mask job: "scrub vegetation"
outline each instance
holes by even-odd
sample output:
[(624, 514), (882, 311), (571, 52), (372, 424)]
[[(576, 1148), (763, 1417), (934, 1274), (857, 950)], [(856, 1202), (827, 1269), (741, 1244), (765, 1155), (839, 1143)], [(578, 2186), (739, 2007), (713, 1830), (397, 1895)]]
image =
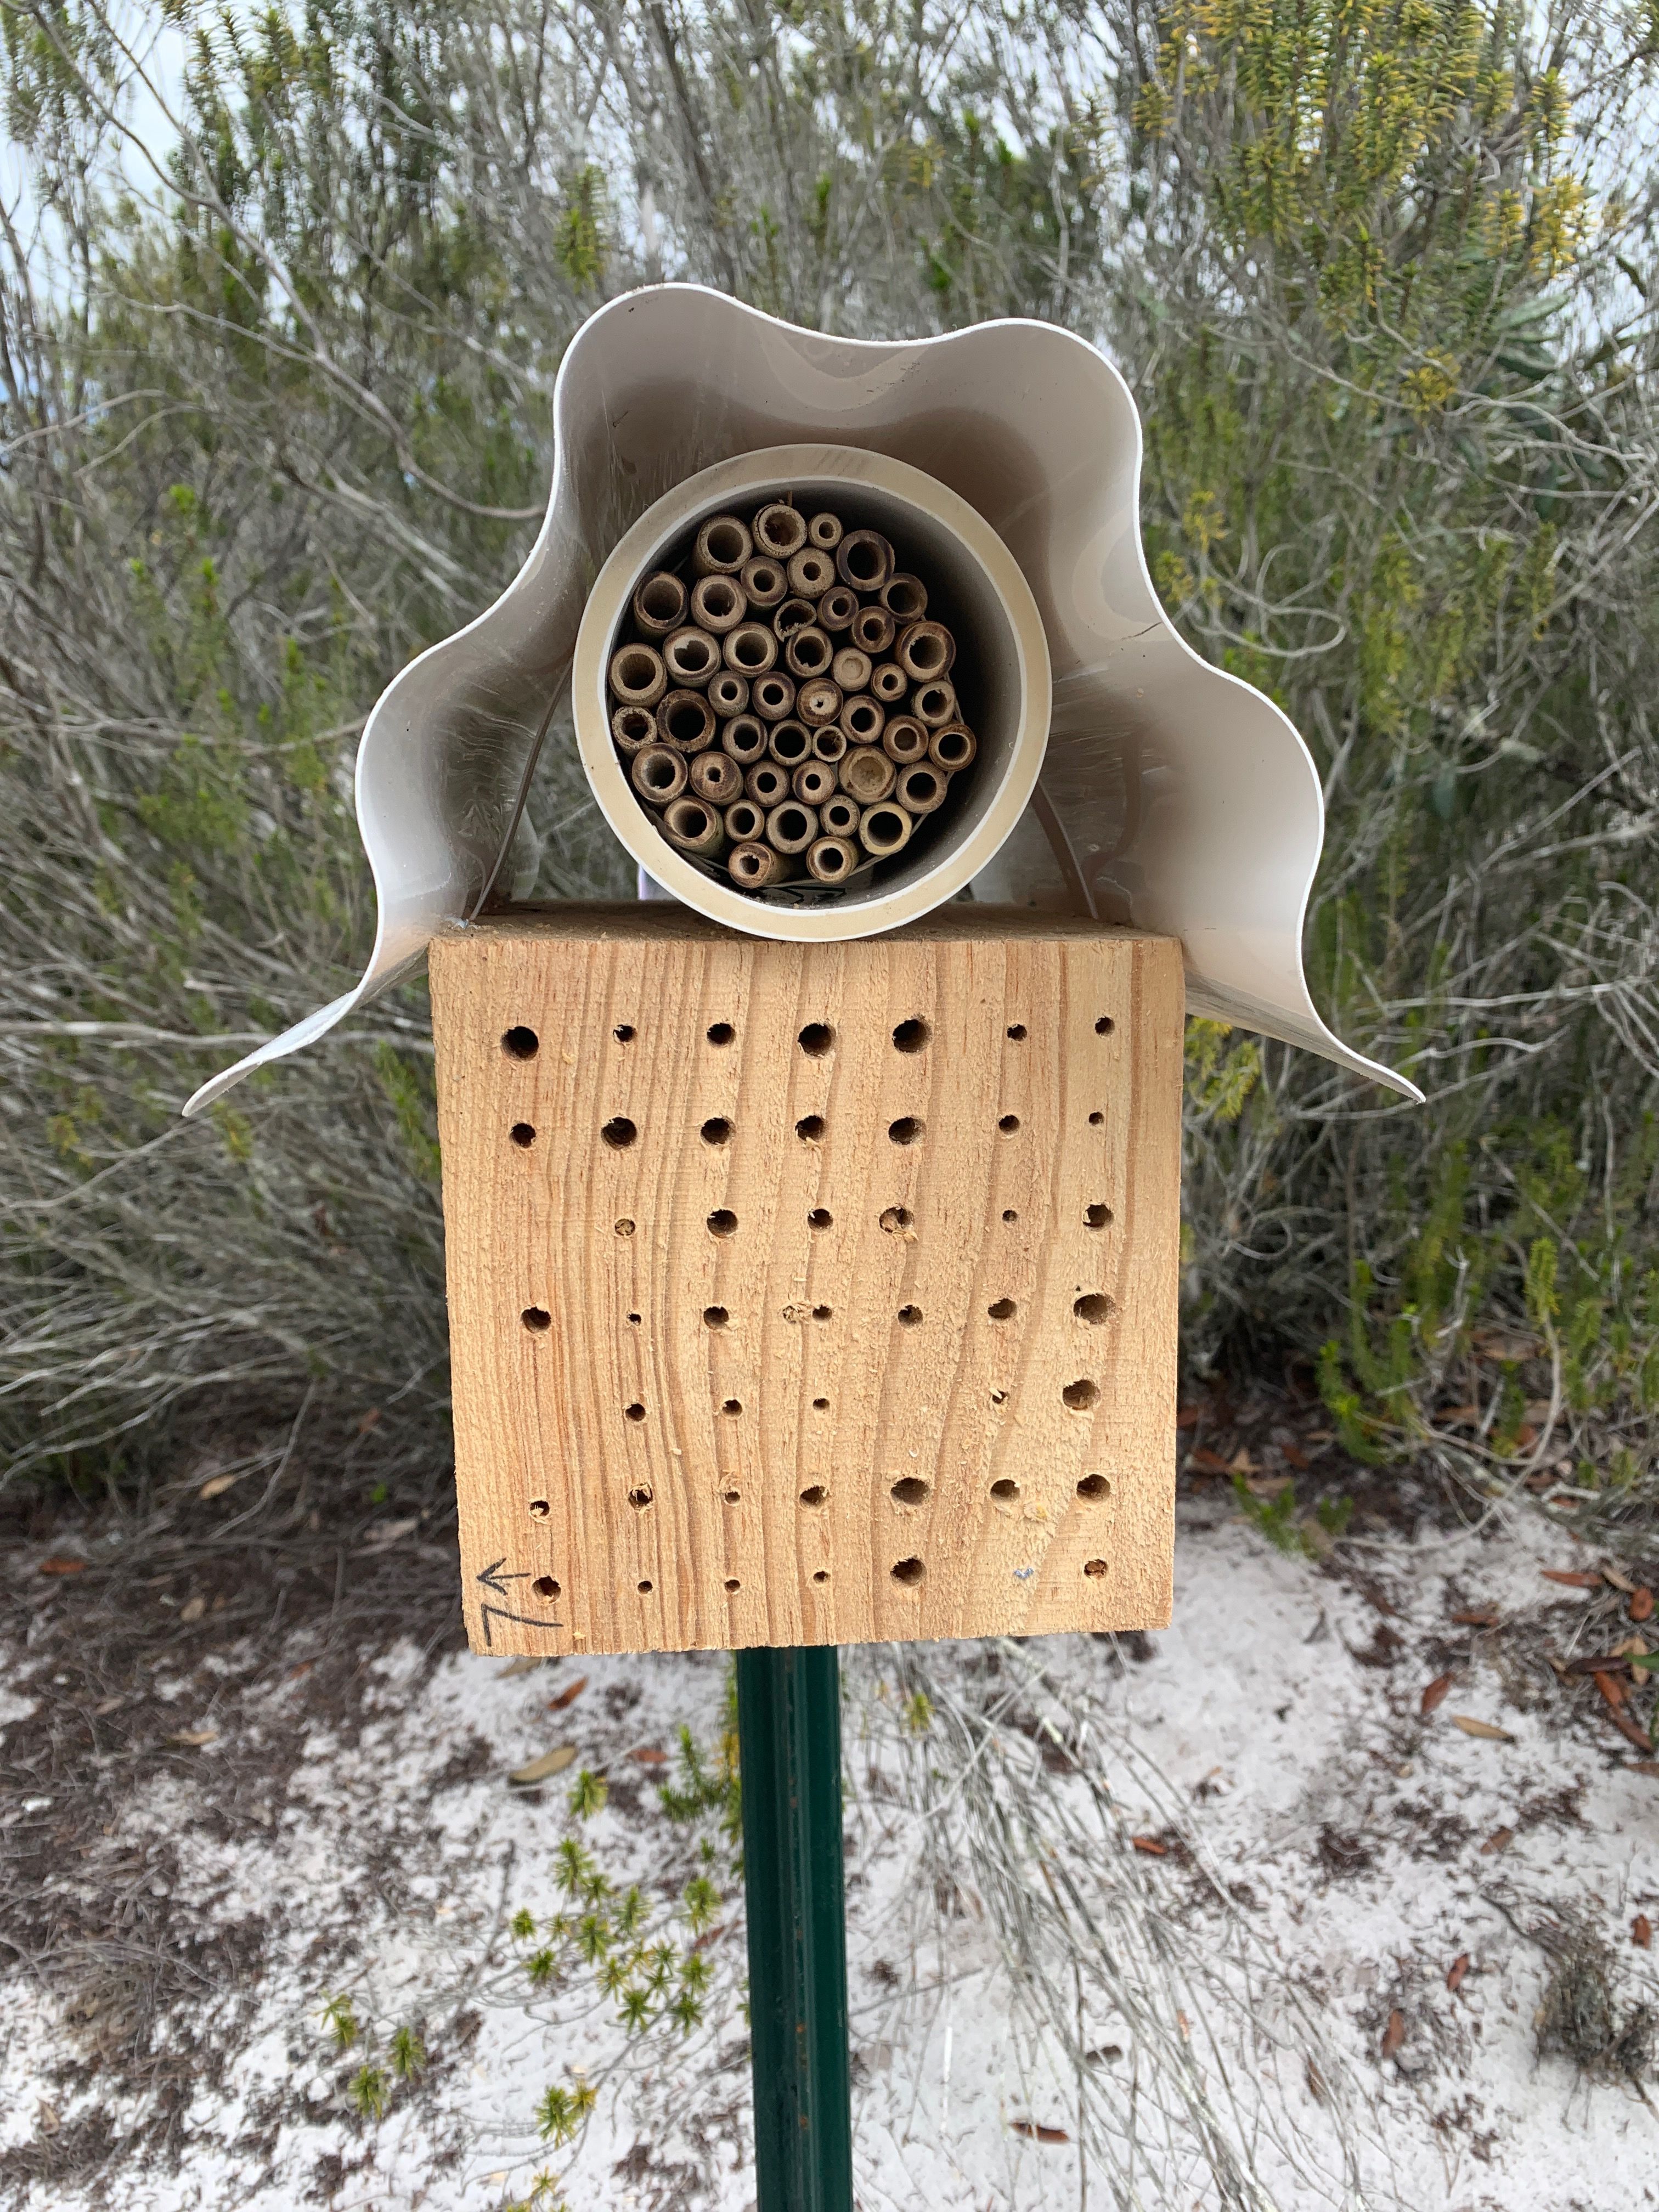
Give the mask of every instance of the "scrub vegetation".
[[(214, 1068), (356, 980), (374, 923), (349, 798), (351, 755), (368, 707), (395, 669), (491, 601), (532, 542), (550, 473), (550, 387), (566, 341), (605, 297), (662, 276), (706, 281), (803, 324), (862, 335), (915, 334), (1009, 313), (1052, 318), (1100, 343), (1125, 369), (1147, 421), (1143, 520), (1158, 589), (1194, 646), (1279, 699), (1309, 739), (1327, 787), (1331, 831), (1306, 934), (1316, 999), (1345, 1036), (1412, 1073), (1431, 1097), (1419, 1113), (1277, 1045), (1192, 1024), (1186, 1319), (1195, 1372), (1299, 1375), (1362, 1462), (1431, 1455), (1476, 1490), (1521, 1481), (1614, 1543), (1650, 1524), (1659, 1494), (1649, 1418), (1659, 1393), (1659, 1006), (1652, 865), (1659, 781), (1652, 131), (1659, 21), (1650, 5), (1519, 10), (1453, 0), (973, 5), (451, 5), (321, 0), (292, 9), (0, 0), (13, 174), (0, 257), (5, 465), (0, 476), (0, 983), (3, 1446), (21, 1476), (122, 1489), (198, 1447), (276, 1511), (337, 1470), (395, 1489), (444, 1451), (446, 1383), (437, 1163), (423, 988), (411, 981), (186, 1127), (178, 1104)], [(630, 887), (569, 754), (556, 746), (532, 801), (542, 894), (617, 896)]]

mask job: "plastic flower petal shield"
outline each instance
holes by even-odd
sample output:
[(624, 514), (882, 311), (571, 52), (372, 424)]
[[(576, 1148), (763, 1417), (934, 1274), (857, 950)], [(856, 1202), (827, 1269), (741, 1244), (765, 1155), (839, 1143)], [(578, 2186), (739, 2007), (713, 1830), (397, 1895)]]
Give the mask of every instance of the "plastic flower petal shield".
[(434, 934), (465, 927), (497, 887), (510, 888), (529, 777), (563, 694), (588, 590), (611, 548), (652, 502), (696, 471), (758, 449), (818, 441), (881, 453), (927, 472), (972, 507), (1009, 549), (1035, 595), (1053, 665), (1053, 716), (1041, 781), (1025, 817), (973, 886), (980, 898), (1067, 907), (1182, 939), (1190, 1009), (1301, 1047), (1416, 1100), (1415, 1085), (1340, 1042), (1315, 1010), (1302, 965), (1302, 928), (1323, 840), (1323, 799), (1315, 763), (1290, 720), (1261, 692), (1204, 661), (1182, 641), (1152, 588), (1138, 526), (1141, 426), (1124, 379), (1093, 346), (1052, 325), (1012, 319), (908, 343), (862, 342), (808, 331), (698, 286), (662, 285), (623, 296), (597, 311), (570, 343), (556, 380), (554, 473), (546, 517), (525, 566), (490, 609), (400, 672), (370, 714), (356, 765), (357, 820), (379, 898), (376, 941), (360, 983), (203, 1085), (184, 1109), (197, 1114), (252, 1070), (311, 1043), (419, 963)]

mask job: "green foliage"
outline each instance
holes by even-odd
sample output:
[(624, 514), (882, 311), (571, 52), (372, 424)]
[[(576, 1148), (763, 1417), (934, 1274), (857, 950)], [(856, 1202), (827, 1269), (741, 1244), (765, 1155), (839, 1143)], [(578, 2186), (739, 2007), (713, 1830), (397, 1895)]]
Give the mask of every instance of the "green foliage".
[(426, 2066), (428, 2058), (425, 2045), (419, 2033), (405, 2023), (396, 2029), (391, 2039), (389, 2052), (392, 2071), (398, 2081), (407, 2081), (417, 2075)]
[(349, 2095), (353, 2106), (363, 2118), (377, 2124), (384, 2118), (391, 2102), (392, 2085), (386, 2069), (377, 2064), (366, 2063), (356, 2072), (349, 2087)]
[(572, 2089), (556, 2084), (548, 2087), (537, 2107), (536, 2120), (540, 2136), (556, 2148), (564, 2147), (574, 2138), (597, 2100), (597, 2093), (588, 2083), (579, 2081)]
[[(100, 8), (0, 9), (5, 100), (52, 267), (0, 240), (8, 468), (0, 483), (0, 851), (9, 1138), (0, 1170), (0, 1438), (15, 1466), (143, 1468), (227, 1414), (284, 1437), (299, 1411), (357, 1443), (288, 1455), (283, 1483), (330, 1461), (362, 1492), (441, 1455), (447, 1421), (437, 1152), (422, 988), (407, 982), (184, 1131), (182, 1097), (246, 1046), (347, 989), (373, 938), (373, 905), (349, 803), (352, 748), (392, 672), (490, 603), (532, 544), (550, 475), (552, 383), (568, 336), (602, 299), (665, 274), (709, 283), (802, 323), (882, 337), (1037, 313), (1100, 343), (1123, 365), (1146, 417), (1143, 523), (1156, 586), (1195, 650), (1269, 692), (1306, 735), (1328, 796), (1328, 850), (1305, 930), (1314, 998), (1343, 1036), (1419, 1073), (1435, 1102), (1417, 1115), (1316, 1061), (1202, 1017), (1189, 1025), (1182, 1274), (1188, 1358), (1200, 1366), (1309, 1355), (1344, 1445), (1377, 1462), (1420, 1448), (1449, 1401), (1481, 1407), (1477, 1455), (1523, 1453), (1548, 1401), (1607, 1515), (1638, 1521), (1659, 1504), (1654, 912), (1647, 847), (1659, 780), (1653, 386), (1650, 14), (1621, 4), (1541, 20), (1471, 0), (1170, 0), (1164, 5), (712, 7), (672, 15), (598, 0), (576, 30), (568, 12), (337, 0), (300, 15), (167, 0), (191, 57), (168, 185), (148, 203), (115, 159), (132, 40)], [(556, 726), (530, 805), (541, 894), (620, 895), (629, 881)], [(736, 1756), (679, 1760), (665, 1802), (737, 1836)]]
[(341, 2051), (350, 2049), (358, 2040), (362, 2032), (356, 2014), (354, 2001), (349, 1994), (337, 1994), (326, 1998), (321, 2016), (325, 2027)]
[(573, 1816), (584, 1820), (590, 1818), (604, 1808), (608, 1799), (608, 1784), (603, 1776), (584, 1768), (579, 1774), (568, 1794), (568, 1802)]

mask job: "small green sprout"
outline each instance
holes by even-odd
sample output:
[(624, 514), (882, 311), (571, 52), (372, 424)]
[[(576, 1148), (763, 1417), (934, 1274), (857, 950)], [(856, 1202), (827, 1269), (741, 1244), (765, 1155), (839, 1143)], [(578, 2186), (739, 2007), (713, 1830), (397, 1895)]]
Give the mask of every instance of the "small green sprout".
[(391, 2082), (384, 2069), (374, 2063), (366, 2063), (358, 2069), (350, 2084), (349, 2094), (352, 2105), (362, 2118), (377, 2123), (383, 2118), (391, 2101)]
[(350, 2049), (357, 2041), (362, 2032), (352, 1997), (346, 1994), (336, 1994), (325, 2001), (321, 2017), (325, 2028), (332, 2037), (337, 2048), (343, 2051)]

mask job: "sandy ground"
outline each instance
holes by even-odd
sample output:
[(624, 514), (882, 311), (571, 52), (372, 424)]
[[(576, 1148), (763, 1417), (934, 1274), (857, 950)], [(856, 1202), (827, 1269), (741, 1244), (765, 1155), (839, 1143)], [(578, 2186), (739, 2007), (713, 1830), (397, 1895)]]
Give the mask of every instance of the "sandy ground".
[[(1593, 1679), (1558, 1669), (1629, 1634), (1630, 1592), (1595, 1578), (1596, 1555), (1526, 1515), (1472, 1533), (1367, 1536), (1320, 1562), (1279, 1553), (1219, 1494), (1184, 1503), (1175, 1625), (1158, 1637), (849, 1652), (845, 1660), (848, 1919), (859, 2203), (863, 2209), (1385, 2205), (1586, 2212), (1659, 2203), (1659, 2118), (1639, 2084), (1659, 1996), (1645, 1923), (1659, 1920), (1659, 1766), (1617, 1729)], [(718, 1745), (727, 1673), (713, 1656), (508, 1667), (399, 1634), (341, 1637), (319, 1614), (255, 1637), (208, 1598), (138, 1683), (82, 1680), (52, 1637), (58, 1594), (36, 1551), (16, 1567), (31, 1607), (5, 1674), (5, 1855), (27, 1868), (36, 1917), (0, 1988), (0, 2193), (32, 2212), (189, 2208), (742, 2208), (751, 2204), (742, 1900), (718, 1802), (671, 1820), (657, 1793), (683, 1772), (678, 1733)], [(445, 1553), (412, 1522), (371, 1545), (395, 1583), (401, 1546), (440, 1589)], [(571, 1763), (535, 1788), (507, 1779), (528, 1760), (568, 1747)], [(562, 2144), (538, 2130), (548, 2091), (580, 2123)], [(582, 1816), (569, 1802), (582, 1773), (604, 1778), (607, 1802)], [(383, 2075), (384, 2112), (361, 2111), (365, 2067)], [(160, 1595), (181, 1621), (194, 1602), (175, 1579)]]

